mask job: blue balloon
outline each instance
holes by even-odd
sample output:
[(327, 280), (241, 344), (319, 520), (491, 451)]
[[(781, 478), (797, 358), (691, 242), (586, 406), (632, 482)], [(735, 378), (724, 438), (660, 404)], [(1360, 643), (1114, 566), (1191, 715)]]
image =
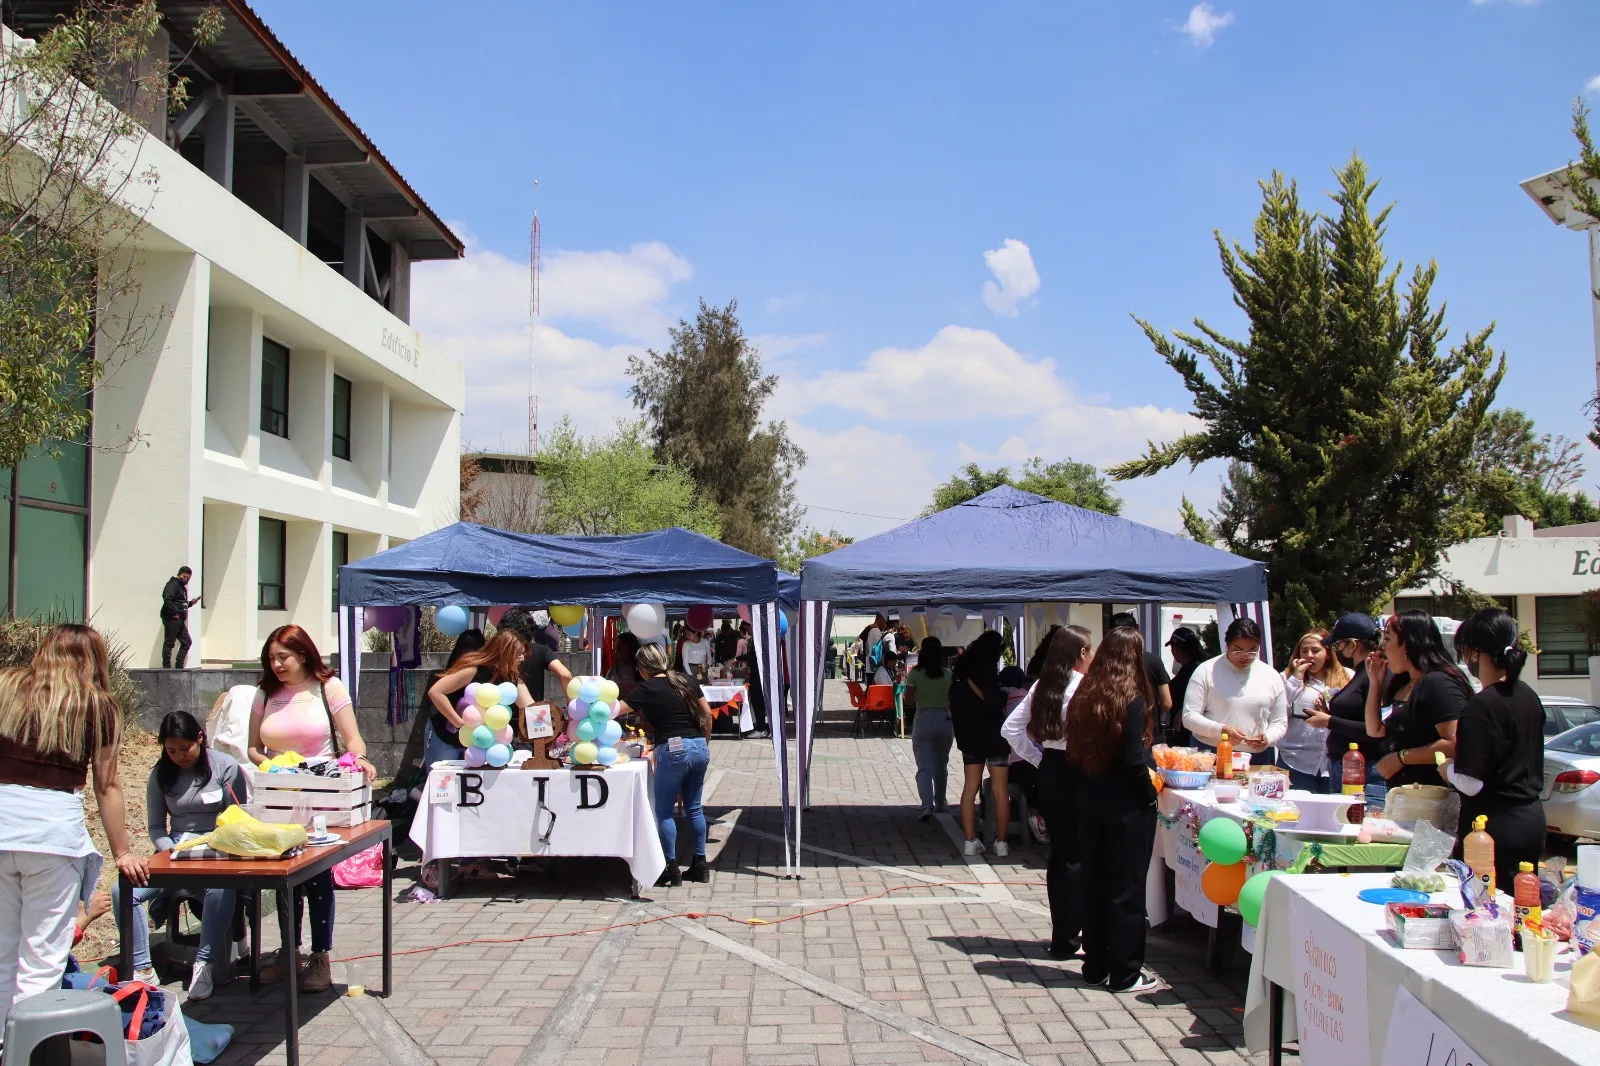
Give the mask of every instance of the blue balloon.
[(505, 766), (509, 762), (511, 755), (511, 750), (509, 746), (504, 744), (494, 744), (487, 750), (486, 760), (489, 765), (497, 768)]
[(471, 737), (474, 747), (487, 749), (494, 745), (494, 733), (485, 725), (478, 725), (473, 729)]
[(790, 624), (786, 614), (780, 611), (778, 617), (779, 628), (780, 636), (786, 636), (790, 628)]
[(579, 740), (592, 742), (596, 740), (598, 733), (596, 726), (592, 721), (585, 719), (578, 723), (576, 733)]
[(518, 694), (517, 684), (510, 682), (501, 682), (498, 687), (499, 704), (509, 706), (514, 704)]
[(614, 720), (605, 723), (600, 732), (600, 742), (605, 746), (610, 747), (615, 745), (622, 738), (622, 726)]
[(611, 765), (616, 761), (618, 754), (615, 748), (610, 746), (606, 746), (598, 749), (596, 757), (596, 761), (602, 765), (607, 766)]
[(578, 698), (587, 704), (592, 704), (599, 700), (600, 694), (600, 689), (598, 684), (593, 681), (584, 681), (580, 687)]
[(562, 627), (564, 633), (570, 636), (575, 637), (579, 636), (582, 630), (582, 622)]
[(435, 614), (435, 627), (444, 635), (450, 637), (457, 637), (467, 630), (470, 623), (470, 616), (467, 608), (457, 605), (449, 605), (438, 609)]

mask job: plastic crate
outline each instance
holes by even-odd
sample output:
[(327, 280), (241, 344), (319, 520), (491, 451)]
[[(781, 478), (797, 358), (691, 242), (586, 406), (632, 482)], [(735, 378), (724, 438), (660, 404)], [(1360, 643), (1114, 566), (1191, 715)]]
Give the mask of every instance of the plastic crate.
[(277, 824), (299, 824), (309, 827), (315, 817), (322, 816), (331, 828), (351, 828), (371, 819), (371, 790), (365, 775), (359, 773), (328, 777), (307, 773), (268, 773), (250, 769), (251, 802), (247, 806), (248, 812), (262, 821)]

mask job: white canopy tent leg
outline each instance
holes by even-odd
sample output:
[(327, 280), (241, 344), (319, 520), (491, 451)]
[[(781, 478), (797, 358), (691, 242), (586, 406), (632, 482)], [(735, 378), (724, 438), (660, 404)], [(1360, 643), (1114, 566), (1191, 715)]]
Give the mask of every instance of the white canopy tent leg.
[(587, 630), (590, 647), (590, 675), (601, 676), (603, 669), (603, 617), (600, 608), (590, 606), (586, 611)]
[[(815, 726), (820, 716), (826, 647), (831, 638), (832, 611), (829, 601), (803, 601), (800, 606), (799, 635), (795, 692), (795, 710), (797, 729), (798, 810), (803, 811), (810, 803), (809, 789)], [(800, 838), (797, 813), (797, 856)]]

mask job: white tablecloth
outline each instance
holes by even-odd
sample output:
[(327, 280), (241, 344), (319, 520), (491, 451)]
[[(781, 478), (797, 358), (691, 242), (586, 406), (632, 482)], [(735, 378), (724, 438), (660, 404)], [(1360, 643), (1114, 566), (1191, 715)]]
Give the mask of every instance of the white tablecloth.
[(729, 702), (737, 698), (739, 702), (739, 722), (738, 727), (741, 734), (752, 731), (754, 726), (747, 685), (730, 685), (706, 684), (701, 686), (701, 690), (708, 703), (715, 707)]
[[(1270, 881), (1261, 914), (1247, 992), (1245, 1031), (1250, 1051), (1266, 1050), (1269, 1040), (1268, 980), (1289, 990), (1289, 1020), (1284, 1029), (1288, 1039), (1296, 1032), (1292, 991), (1296, 949), (1289, 911), (1296, 895), (1357, 936), (1364, 946), (1369, 1059), (1352, 1060), (1349, 1066), (1377, 1066), (1381, 1063), (1397, 988), (1402, 985), (1472, 1048), (1485, 1066), (1540, 1066), (1597, 1062), (1600, 1033), (1562, 1017), (1568, 994), (1567, 980), (1574, 954), (1558, 956), (1556, 982), (1540, 985), (1525, 979), (1520, 954), (1514, 955), (1514, 970), (1462, 966), (1453, 952), (1398, 948), (1384, 932), (1384, 909), (1356, 898), (1363, 888), (1389, 885), (1391, 874), (1362, 874), (1343, 876), (1280, 876)], [(1434, 901), (1460, 907), (1459, 890), (1435, 895)]]
[[(422, 850), (424, 860), (464, 857), (553, 856), (612, 856), (626, 859), (636, 883), (650, 887), (666, 866), (649, 793), (649, 764), (644, 760), (634, 760), (603, 771), (433, 768), (409, 835)], [(556, 816), (553, 831), (549, 826), (549, 814), (539, 809), (539, 782), (543, 782), (545, 807)], [(540, 842), (547, 831), (550, 843)]]

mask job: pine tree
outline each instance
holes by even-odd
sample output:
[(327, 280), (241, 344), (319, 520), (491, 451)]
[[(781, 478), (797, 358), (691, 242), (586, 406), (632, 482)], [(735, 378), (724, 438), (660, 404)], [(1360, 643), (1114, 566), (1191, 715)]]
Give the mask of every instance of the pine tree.
[(1347, 610), (1370, 610), (1434, 571), (1442, 550), (1476, 532), (1479, 518), (1459, 493), (1469, 476), (1474, 439), (1505, 370), (1488, 343), (1492, 325), (1447, 348), (1444, 314), (1429, 303), (1437, 266), (1414, 268), (1402, 289), (1402, 266), (1390, 266), (1382, 246), (1389, 209), (1371, 211), (1375, 184), (1357, 155), (1337, 172), (1333, 214), (1321, 217), (1302, 207), (1295, 184), (1276, 173), (1262, 185), (1263, 202), (1250, 247), (1216, 237), (1224, 273), (1250, 323), (1247, 339), (1232, 339), (1197, 318), (1195, 332), (1174, 332), (1174, 339), (1136, 318), (1157, 351), (1182, 377), (1204, 428), (1109, 470), (1119, 480), (1155, 474), (1182, 461), (1230, 460), (1231, 467), (1214, 525), (1225, 548), (1267, 562), (1275, 631), (1286, 640)]

